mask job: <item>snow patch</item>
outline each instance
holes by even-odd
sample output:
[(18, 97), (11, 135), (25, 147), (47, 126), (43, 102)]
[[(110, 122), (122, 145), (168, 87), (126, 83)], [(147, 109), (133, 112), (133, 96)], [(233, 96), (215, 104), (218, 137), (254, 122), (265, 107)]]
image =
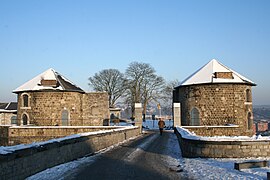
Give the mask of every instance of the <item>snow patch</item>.
[[(214, 59), (208, 62), (208, 63), (198, 70), (191, 75), (182, 82), (181, 82), (180, 86), (192, 85), (195, 84), (214, 83), (248, 83), (255, 84), (255, 83), (236, 72), (217, 61), (217, 60)], [(231, 72), (233, 75), (233, 79), (215, 78), (214, 78), (213, 74), (216, 72)]]
[(157, 138), (159, 138), (157, 137), (160, 135), (156, 134), (152, 136), (146, 139), (148, 140), (138, 146), (126, 159), (128, 160), (126, 161), (131, 161), (144, 151), (144, 149), (145, 149), (149, 146), (151, 142), (155, 140)]
[(270, 136), (253, 135), (252, 137), (246, 136), (210, 136), (212, 137), (206, 136), (199, 136), (197, 135), (193, 132), (191, 132), (187, 129), (180, 127), (176, 127), (177, 131), (180, 133), (183, 138), (188, 139), (194, 140), (211, 141), (268, 141), (270, 140)]

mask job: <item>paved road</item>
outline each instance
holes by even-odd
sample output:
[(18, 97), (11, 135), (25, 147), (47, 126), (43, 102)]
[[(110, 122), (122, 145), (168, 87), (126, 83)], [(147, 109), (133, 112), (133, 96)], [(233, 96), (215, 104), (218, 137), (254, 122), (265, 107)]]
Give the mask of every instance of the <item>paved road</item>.
[[(130, 179), (180, 179), (181, 173), (177, 172), (177, 161), (175, 165), (175, 160), (179, 154), (179, 152), (170, 153), (176, 149), (172, 148), (168, 148), (168, 145), (172, 139), (172, 138), (176, 138), (172, 131), (166, 131), (161, 137), (157, 131), (152, 131), (134, 140), (132, 140), (101, 155), (95, 162), (90, 164), (86, 164), (74, 173), (70, 173), (65, 179), (107, 179), (127, 180)], [(174, 160), (171, 165), (169, 159)], [(180, 150), (176, 148), (177, 152)]]

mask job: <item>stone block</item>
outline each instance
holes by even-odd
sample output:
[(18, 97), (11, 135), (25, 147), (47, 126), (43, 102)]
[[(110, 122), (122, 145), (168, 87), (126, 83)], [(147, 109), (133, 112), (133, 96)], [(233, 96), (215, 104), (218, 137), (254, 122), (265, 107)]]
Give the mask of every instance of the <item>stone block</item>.
[(244, 153), (248, 153), (252, 151), (249, 149), (243, 149), (242, 152)]
[(239, 170), (244, 169), (255, 168), (264, 167), (268, 167), (269, 165), (268, 161), (247, 161), (245, 162), (235, 163), (234, 165), (234, 169)]

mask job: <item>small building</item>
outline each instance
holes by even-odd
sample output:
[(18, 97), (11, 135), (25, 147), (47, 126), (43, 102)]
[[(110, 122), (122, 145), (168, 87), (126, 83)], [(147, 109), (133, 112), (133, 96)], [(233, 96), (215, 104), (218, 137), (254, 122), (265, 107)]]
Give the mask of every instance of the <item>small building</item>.
[(17, 103), (15, 102), (12, 102), (8, 103), (0, 103), (0, 125), (17, 125)]
[(119, 125), (121, 117), (121, 108), (114, 108), (113, 107), (109, 108), (110, 110), (110, 122), (114, 122), (112, 123), (117, 124)]
[(117, 119), (121, 119), (121, 108), (109, 108), (110, 112), (110, 118), (111, 120), (117, 118)]
[(174, 95), (173, 99), (174, 103), (180, 103), (180, 117), (182, 126), (234, 126), (238, 128), (234, 130), (234, 135), (249, 135), (253, 134), (253, 129), (252, 94), (252, 86), (256, 85), (255, 83), (217, 61), (218, 60), (213, 59), (182, 82), (174, 91)]
[(255, 130), (256, 133), (260, 132), (264, 132), (270, 130), (268, 129), (269, 123), (267, 120), (261, 120), (259, 121), (258, 121), (253, 124), (255, 124), (255, 128), (256, 132)]
[(84, 126), (103, 125), (103, 121), (109, 118), (109, 107), (108, 94), (104, 92), (87, 93), (75, 84), (53, 69), (48, 69), (48, 70), (40, 74), (16, 89), (13, 92), (17, 94), (18, 108), (17, 115), (18, 125), (52, 126)]

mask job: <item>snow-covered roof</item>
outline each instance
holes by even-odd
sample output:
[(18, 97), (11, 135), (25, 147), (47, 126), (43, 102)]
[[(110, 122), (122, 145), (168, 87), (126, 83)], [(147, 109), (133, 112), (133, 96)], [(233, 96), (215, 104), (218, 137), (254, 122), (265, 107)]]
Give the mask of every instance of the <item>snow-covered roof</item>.
[[(66, 78), (54, 70), (54, 69), (51, 68), (49, 69), (30, 80), (13, 91), (15, 93), (17, 93), (27, 91), (35, 91), (50, 90), (67, 91), (71, 91), (84, 92), (82, 89)], [(46, 82), (47, 80), (47, 83), (43, 83), (41, 82)]]
[[(190, 76), (187, 78), (182, 82), (181, 82), (179, 86), (183, 86), (190, 85), (199, 84), (218, 83), (241, 83), (253, 85), (257, 85), (255, 83), (243, 76), (229, 68), (217, 61), (217, 60), (214, 59), (210, 61), (205, 65)], [(232, 74), (232, 78), (225, 78), (215, 77), (215, 73), (230, 73)]]

